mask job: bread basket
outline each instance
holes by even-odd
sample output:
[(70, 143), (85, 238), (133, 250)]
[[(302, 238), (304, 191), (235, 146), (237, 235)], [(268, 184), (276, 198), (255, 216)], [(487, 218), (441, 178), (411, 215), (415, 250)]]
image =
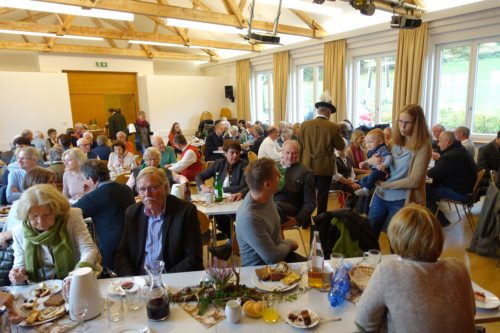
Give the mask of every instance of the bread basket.
[(354, 285), (362, 291), (364, 291), (365, 290), (372, 275), (374, 271), (374, 268), (366, 266), (358, 265), (356, 265), (352, 267), (352, 268), (349, 272), (349, 276)]

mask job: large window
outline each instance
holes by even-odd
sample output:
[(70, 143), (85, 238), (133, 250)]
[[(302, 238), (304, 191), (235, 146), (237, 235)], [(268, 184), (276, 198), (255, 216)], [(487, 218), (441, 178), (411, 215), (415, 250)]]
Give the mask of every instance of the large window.
[(366, 125), (370, 126), (380, 123), (390, 123), (392, 119), (392, 108), (394, 81), (395, 60), (395, 55), (383, 55), (379, 56), (372, 56), (355, 59), (353, 96), (354, 100), (353, 105), (353, 119), (356, 125)]
[(297, 93), (298, 115), (298, 121), (301, 122), (312, 119), (314, 116), (315, 109), (314, 104), (319, 100), (323, 90), (323, 65), (315, 64), (317, 65), (307, 65), (298, 67), (297, 78)]
[(500, 91), (500, 41), (488, 41), (484, 42), (472, 41), (472, 42), (450, 45), (439, 46), (436, 53), (436, 77), (437, 81), (434, 108), (434, 123), (441, 123), (448, 129), (452, 129), (458, 126), (465, 125), (470, 128), (472, 133), (479, 134), (496, 134), (500, 127), (500, 99), (498, 95)]
[(273, 75), (272, 71), (267, 71), (263, 72), (255, 72), (254, 75), (253, 93), (254, 109), (255, 121), (259, 120), (264, 123), (271, 124), (273, 123)]

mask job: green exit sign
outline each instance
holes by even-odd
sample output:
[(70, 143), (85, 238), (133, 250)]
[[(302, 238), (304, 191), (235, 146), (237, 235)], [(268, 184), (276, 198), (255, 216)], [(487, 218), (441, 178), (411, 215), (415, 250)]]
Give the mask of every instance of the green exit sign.
[(108, 67), (108, 63), (106, 62), (96, 62), (96, 67), (100, 68), (104, 68)]

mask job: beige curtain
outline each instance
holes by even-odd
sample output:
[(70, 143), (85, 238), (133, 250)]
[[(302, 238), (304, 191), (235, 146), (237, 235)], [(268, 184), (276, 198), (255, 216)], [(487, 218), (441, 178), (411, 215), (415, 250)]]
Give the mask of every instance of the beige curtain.
[(324, 75), (323, 90), (329, 92), (332, 98), (332, 102), (338, 111), (332, 115), (332, 120), (336, 122), (340, 121), (346, 118), (346, 76), (345, 72), (346, 68), (346, 39), (324, 43)]
[(286, 120), (286, 112), (287, 90), (288, 86), (289, 66), (289, 51), (281, 51), (273, 54), (273, 95), (274, 117), (274, 123), (278, 125), (279, 121)]
[(393, 119), (396, 119), (400, 110), (406, 105), (412, 103), (419, 103), (422, 91), (422, 81), (424, 66), (424, 61), (428, 40), (428, 34), (427, 23), (422, 23), (421, 27), (409, 30), (403, 29), (399, 31), (394, 85), (393, 108)]
[(250, 62), (249, 58), (244, 60), (240, 60), (236, 62), (236, 94), (237, 118), (251, 121), (250, 102)]

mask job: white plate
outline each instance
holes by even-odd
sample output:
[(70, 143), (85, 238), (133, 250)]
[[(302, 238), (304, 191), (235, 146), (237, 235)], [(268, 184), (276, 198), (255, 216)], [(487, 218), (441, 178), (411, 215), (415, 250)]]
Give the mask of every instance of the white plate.
[(149, 327), (143, 325), (133, 324), (131, 325), (126, 325), (129, 327), (125, 328), (116, 328), (111, 331), (111, 333), (150, 333), (152, 332)]
[(251, 278), (251, 281), (255, 287), (259, 289), (264, 291), (273, 292), (277, 291), (282, 292), (288, 291), (293, 289), (299, 284), (300, 280), (293, 284), (289, 285), (284, 284), (280, 281), (261, 281), (258, 277), (254, 271)]
[(483, 302), (476, 300), (475, 301), (476, 308), (485, 309), (494, 309), (499, 307), (500, 303), (500, 302), (499, 298), (490, 292), (481, 288), (477, 288), (473, 290), (476, 291), (484, 293), (486, 297), (486, 301), (484, 302)]
[[(48, 280), (43, 282), (51, 291), (50, 295), (55, 294), (61, 291), (62, 289), (63, 281), (61, 280)], [(36, 297), (35, 296), (35, 290), (41, 286), (41, 283), (37, 283), (30, 286), (29, 289), (24, 292), (23, 295), (27, 299)]]
[[(287, 323), (294, 327), (299, 328), (306, 329), (314, 327), (319, 324), (320, 320), (320, 318), (317, 314), (317, 313), (309, 309), (296, 309), (298, 310), (293, 310), (288, 312), (285, 318)], [(308, 326), (305, 325), (303, 321), (292, 321), (289, 319), (289, 315), (292, 314), (298, 315), (304, 310), (308, 310), (311, 318), (311, 324)]]
[[(118, 278), (113, 281), (113, 282), (117, 282), (116, 284), (110, 282), (107, 289), (108, 294), (120, 296), (121, 295), (125, 295), (125, 290), (121, 288), (120, 282), (122, 278)], [(134, 291), (145, 286), (146, 282), (144, 278), (140, 277), (134, 277), (134, 285), (131, 289), (131, 291)]]

